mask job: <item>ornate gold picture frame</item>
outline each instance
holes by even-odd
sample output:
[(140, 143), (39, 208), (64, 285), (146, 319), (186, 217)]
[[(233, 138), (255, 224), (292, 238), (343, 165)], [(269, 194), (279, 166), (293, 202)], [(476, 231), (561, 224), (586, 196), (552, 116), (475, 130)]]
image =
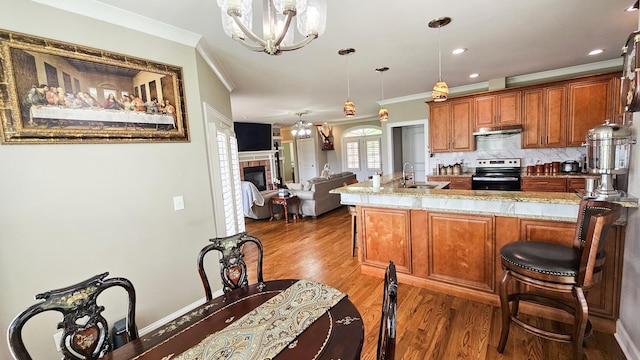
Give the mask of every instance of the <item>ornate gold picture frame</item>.
[(184, 142), (189, 142), (189, 134), (184, 95), (182, 68), (125, 55), (4, 30), (0, 30), (0, 142), (7, 144), (73, 143)]

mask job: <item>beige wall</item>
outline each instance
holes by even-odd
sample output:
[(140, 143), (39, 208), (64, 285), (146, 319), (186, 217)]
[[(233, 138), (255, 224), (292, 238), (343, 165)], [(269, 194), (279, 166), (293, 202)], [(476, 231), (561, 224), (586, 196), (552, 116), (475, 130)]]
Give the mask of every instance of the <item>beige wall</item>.
[[(0, 330), (5, 331), (14, 316), (34, 303), (34, 294), (69, 285), (105, 271), (130, 279), (137, 290), (137, 327), (142, 328), (202, 298), (204, 294), (196, 269), (196, 254), (214, 232), (212, 199), (207, 164), (202, 105), (205, 100), (231, 119), (229, 94), (192, 48), (126, 29), (64, 13), (29, 1), (11, 1), (11, 11), (0, 12), (0, 24), (5, 29), (108, 50), (183, 67), (186, 101), (191, 139), (190, 143), (54, 145), (0, 145), (0, 290)], [(53, 336), (58, 316), (45, 316), (47, 323), (39, 322), (25, 330), (30, 347), (38, 350), (34, 359), (60, 359), (54, 348)], [(123, 317), (124, 311), (116, 292), (104, 302), (113, 321)], [(172, 197), (184, 195), (185, 210), (174, 212)], [(11, 359), (5, 340), (0, 342), (0, 359)]]

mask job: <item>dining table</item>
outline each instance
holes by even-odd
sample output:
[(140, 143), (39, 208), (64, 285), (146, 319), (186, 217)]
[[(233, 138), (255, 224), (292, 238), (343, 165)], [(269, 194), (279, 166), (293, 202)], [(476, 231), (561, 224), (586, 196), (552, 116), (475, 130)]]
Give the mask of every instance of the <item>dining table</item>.
[(364, 326), (360, 313), (347, 295), (327, 285), (309, 280), (288, 279), (267, 281), (261, 284), (253, 284), (225, 293), (174, 319), (159, 328), (121, 346), (99, 359), (106, 360), (129, 360), (133, 359), (148, 360), (226, 359), (235, 358), (250, 359), (343, 360), (360, 359), (364, 338)]

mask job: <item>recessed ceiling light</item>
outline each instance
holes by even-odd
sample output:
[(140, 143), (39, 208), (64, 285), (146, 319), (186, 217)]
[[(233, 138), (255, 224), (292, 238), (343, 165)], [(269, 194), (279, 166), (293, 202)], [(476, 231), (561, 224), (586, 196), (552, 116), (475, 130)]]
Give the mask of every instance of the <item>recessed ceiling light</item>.
[(591, 51), (590, 51), (588, 55), (597, 55), (602, 53), (605, 51), (602, 49), (595, 49)]
[(469, 78), (476, 78), (480, 75), (477, 73), (473, 73), (469, 75)]
[(467, 49), (465, 48), (457, 48), (451, 51), (451, 53), (455, 55), (460, 54), (461, 54), (467, 51)]

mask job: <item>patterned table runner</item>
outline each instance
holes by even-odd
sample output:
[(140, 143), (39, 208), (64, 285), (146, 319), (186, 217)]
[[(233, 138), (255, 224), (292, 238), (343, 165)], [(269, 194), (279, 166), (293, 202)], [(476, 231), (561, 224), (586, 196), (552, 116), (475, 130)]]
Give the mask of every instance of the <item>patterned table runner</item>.
[(284, 291), (245, 315), (224, 329), (209, 336), (195, 346), (176, 357), (174, 360), (214, 360), (230, 359), (255, 360), (272, 359), (316, 320), (343, 298), (345, 294), (331, 287), (317, 282), (306, 280), (299, 280)]

